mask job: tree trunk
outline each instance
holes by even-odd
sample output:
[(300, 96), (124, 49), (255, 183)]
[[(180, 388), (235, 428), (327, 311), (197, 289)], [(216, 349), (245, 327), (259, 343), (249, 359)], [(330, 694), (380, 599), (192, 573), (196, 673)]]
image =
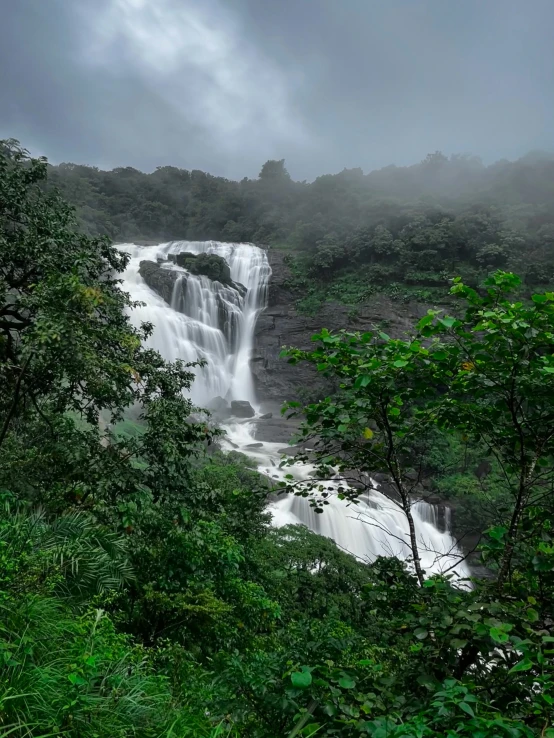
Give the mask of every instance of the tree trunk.
[(500, 568), (497, 581), (497, 585), (500, 590), (507, 578), (510, 568), (512, 558), (514, 553), (521, 516), (525, 507), (525, 498), (527, 494), (527, 490), (537, 462), (537, 456), (532, 461), (527, 472), (523, 471), (521, 478), (517, 497), (508, 532), (506, 545), (501, 560)]
[(394, 436), (387, 415), (387, 409), (383, 408), (382, 420), (388, 443), (387, 464), (392, 477), (401, 499), (401, 507), (407, 519), (409, 528), (410, 546), (413, 558), (415, 571), (420, 586), (423, 586), (424, 580), (424, 575), (421, 566), (421, 562), (413, 517), (411, 511), (411, 503), (403, 483), (400, 464), (396, 452), (394, 441)]
[(416, 575), (421, 586), (423, 586), (424, 580), (424, 574), (421, 565), (414, 521), (411, 511), (411, 505), (407, 494), (403, 488), (401, 494), (402, 500), (402, 507), (408, 521), (410, 536), (410, 544), (412, 551)]
[(424, 574), (421, 565), (421, 559), (420, 559), (415, 526), (411, 510), (411, 503), (403, 483), (401, 475), (400, 466), (395, 454), (394, 453), (390, 470), (401, 499), (401, 507), (407, 519), (409, 528), (410, 542), (416, 575), (420, 585), (423, 586), (424, 580)]
[(7, 414), (0, 432), (0, 446), (2, 445), (8, 432), (11, 421), (16, 412), (19, 401), (23, 377), (24, 374), (31, 359), (32, 354), (30, 354), (21, 368), (16, 383), (12, 404)]

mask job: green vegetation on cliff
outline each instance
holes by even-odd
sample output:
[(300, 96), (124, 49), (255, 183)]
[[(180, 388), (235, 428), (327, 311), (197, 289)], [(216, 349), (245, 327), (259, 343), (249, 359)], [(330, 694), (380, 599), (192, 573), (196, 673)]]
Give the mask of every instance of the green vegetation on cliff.
[(214, 239), (253, 242), (288, 249), (304, 290), (310, 289), (315, 300), (330, 291), (341, 296), (346, 288), (349, 305), (363, 300), (367, 289), (387, 287), (397, 294), (418, 290), (433, 294), (447, 286), (449, 277), (461, 275), (468, 284), (477, 285), (491, 270), (502, 268), (519, 273), (527, 285), (548, 284), (554, 277), (554, 158), (546, 154), (530, 154), (515, 162), (502, 161), (487, 167), (474, 157), (453, 156), (449, 159), (437, 152), (413, 167), (389, 167), (364, 175), (359, 168), (317, 178), (313, 183), (293, 182), (282, 161), (266, 161), (257, 180), (230, 181), (201, 172), (162, 167), (149, 175), (127, 167), (107, 172), (70, 163), (51, 168), (50, 179), (76, 207), (80, 221), (91, 235), (104, 234), (121, 241), (136, 239)]
[[(127, 259), (104, 238), (81, 234), (65, 201), (44, 186), (48, 166), (8, 141), (0, 149), (0, 737), (145, 738), (172, 736), (263, 738), (321, 736), (392, 738), (470, 738), (553, 738), (554, 672), (553, 389), (554, 294), (536, 294), (528, 305), (512, 301), (513, 275), (498, 273), (481, 294), (459, 282), (454, 291), (467, 301), (465, 321), (431, 313), (415, 329), (423, 338), (409, 343), (378, 336), (321, 334), (315, 353), (294, 358), (316, 360), (321, 371), (340, 374), (342, 387), (330, 398), (306, 408), (307, 432), (316, 429), (327, 444), (323, 466), (336, 451), (355, 454), (360, 469), (377, 465), (397, 473), (401, 503), (410, 511), (402, 480), (410, 452), (431, 457), (427, 434), (439, 434), (454, 457), (461, 437), (490, 450), (505, 480), (508, 505), (481, 544), (492, 578), (461, 589), (447, 576), (425, 577), (394, 557), (363, 563), (303, 527), (272, 530), (265, 510), (268, 486), (238, 455), (208, 454), (218, 435), (192, 417), (193, 407), (184, 395), (193, 379), (190, 365), (168, 363), (141, 343), (152, 327), (133, 328), (125, 314), (131, 303), (116, 279)], [(279, 165), (265, 166), (260, 186), (281, 208), (289, 183)], [(119, 191), (118, 213), (133, 210)]]

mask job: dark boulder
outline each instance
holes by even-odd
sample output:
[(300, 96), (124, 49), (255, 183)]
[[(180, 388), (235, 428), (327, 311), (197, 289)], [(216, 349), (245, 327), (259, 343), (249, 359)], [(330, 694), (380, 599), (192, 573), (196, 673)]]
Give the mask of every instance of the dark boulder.
[(233, 416), (245, 418), (250, 418), (255, 416), (255, 412), (251, 405), (248, 401), (231, 401), (231, 412)]
[(261, 420), (261, 418), (256, 419), (256, 423), (254, 435), (256, 441), (282, 443), (283, 445), (287, 444), (290, 440), (298, 431), (299, 423), (298, 419), (288, 419), (278, 414), (274, 414), (272, 418)]
[(183, 268), (189, 268), (196, 259), (196, 254), (189, 252), (182, 252), (177, 254), (168, 254), (168, 259), (179, 266)]
[(208, 409), (213, 412), (217, 412), (226, 411), (230, 410), (230, 406), (228, 402), (224, 398), (220, 396), (216, 396), (216, 397), (209, 401), (207, 404)]
[(189, 252), (180, 252), (182, 253), (168, 255), (169, 259), (181, 267), (193, 274), (206, 276), (213, 281), (218, 281), (224, 284), (235, 287), (231, 278), (231, 274), (229, 266), (223, 257), (215, 254), (203, 253), (196, 255)]
[(208, 410), (212, 413), (217, 420), (221, 421), (226, 419), (232, 415), (231, 409), (229, 404), (223, 397), (217, 396), (210, 401), (207, 405)]
[(165, 269), (158, 263), (146, 260), (139, 263), (139, 273), (149, 287), (162, 297), (168, 304), (171, 304), (174, 290), (175, 284), (179, 276), (177, 272), (170, 269)]

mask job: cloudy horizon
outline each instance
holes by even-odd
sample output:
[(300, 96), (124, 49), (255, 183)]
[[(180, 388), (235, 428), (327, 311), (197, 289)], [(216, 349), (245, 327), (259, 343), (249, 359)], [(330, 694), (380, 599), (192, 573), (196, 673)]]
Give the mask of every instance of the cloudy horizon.
[(266, 159), (284, 158), (294, 179), (308, 179), (345, 168), (360, 167), (366, 172), (384, 166), (413, 164), (432, 151), (474, 154), (488, 163), (502, 158), (515, 159), (534, 149), (554, 150), (554, 49), (549, 40), (554, 21), (554, 5), (548, 0), (465, 0), (464, 4), (448, 0), (301, 0), (155, 0), (20, 0), (5, 7), (0, 32), (0, 138), (15, 137), (34, 154), (46, 155), (54, 163), (69, 161), (106, 168), (128, 165), (147, 172), (168, 164), (237, 179), (256, 176)]

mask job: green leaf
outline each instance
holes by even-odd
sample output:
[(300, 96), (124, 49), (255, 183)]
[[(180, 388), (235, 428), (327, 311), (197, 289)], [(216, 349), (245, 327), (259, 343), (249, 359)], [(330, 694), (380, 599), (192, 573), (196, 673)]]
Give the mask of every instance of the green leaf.
[(409, 362), (406, 360), (399, 359), (395, 361), (393, 365), (394, 367), (401, 368), (407, 365), (408, 365)]
[(503, 540), (507, 532), (507, 528), (501, 526), (497, 526), (487, 531), (490, 537), (496, 540)]
[(451, 646), (457, 650), (464, 648), (467, 644), (468, 641), (464, 639), (459, 639), (455, 638), (451, 640)]
[(509, 636), (504, 632), (498, 628), (492, 627), (489, 632), (490, 635), (493, 640), (498, 643), (504, 643), (509, 640)]
[(546, 303), (548, 299), (546, 295), (540, 294), (536, 294), (532, 296), (532, 300), (536, 303), (538, 304), (542, 304)]
[(526, 612), (526, 616), (528, 621), (531, 622), (537, 622), (539, 619), (539, 613), (533, 608), (529, 608)]
[(379, 332), (379, 335), (382, 340), (386, 342), (389, 342), (390, 340), (390, 336), (383, 332)]
[(71, 683), (72, 684), (76, 686), (81, 686), (87, 684), (87, 683), (86, 679), (75, 673), (72, 673), (68, 675), (68, 679)]
[(443, 318), (439, 318), (439, 322), (444, 326), (447, 328), (452, 328), (455, 324), (457, 322), (455, 318), (446, 316), (448, 317)]
[(423, 628), (418, 628), (414, 631), (414, 635), (420, 640), (424, 640), (428, 635), (428, 630), (427, 630)]
[(475, 714), (473, 709), (470, 704), (469, 704), (465, 702), (461, 702), (457, 704), (460, 708), (462, 710), (473, 718), (475, 717)]
[(291, 672), (291, 680), (293, 687), (297, 688), (302, 689), (309, 687), (312, 683), (312, 677), (311, 673), (307, 670), (303, 671), (297, 672)]
[(371, 381), (371, 376), (369, 375), (361, 375), (356, 378), (356, 380), (354, 386), (356, 389), (366, 387)]
[(417, 329), (420, 330), (430, 324), (433, 320), (434, 315), (425, 315), (417, 324)]
[(348, 676), (344, 676), (339, 679), (338, 683), (341, 688), (346, 689), (353, 689), (356, 685), (356, 683), (354, 679)]
[(524, 659), (518, 663), (507, 672), (510, 674), (518, 672), (527, 671), (533, 667), (533, 663), (528, 659)]
[(399, 408), (395, 407), (391, 407), (389, 410), (389, 415), (394, 416), (399, 416), (401, 411), (400, 410)]

